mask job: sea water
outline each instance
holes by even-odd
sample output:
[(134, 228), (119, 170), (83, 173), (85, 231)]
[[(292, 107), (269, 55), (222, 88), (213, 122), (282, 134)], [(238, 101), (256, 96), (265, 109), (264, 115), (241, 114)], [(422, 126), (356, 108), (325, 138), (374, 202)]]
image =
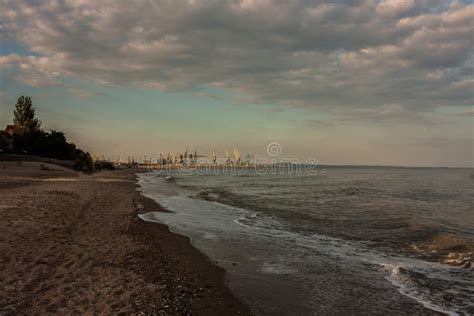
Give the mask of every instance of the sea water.
[(468, 169), (370, 167), (320, 167), (318, 172), (259, 172), (251, 167), (234, 172), (228, 168), (218, 168), (160, 171), (139, 174), (140, 191), (146, 196), (154, 199), (172, 213), (147, 213), (139, 216), (144, 220), (167, 224), (171, 230), (190, 237), (193, 245), (206, 254), (213, 262), (226, 270), (230, 288), (257, 314), (352, 314), (357, 313), (386, 314), (404, 314), (411, 313), (465, 315), (474, 314), (474, 272), (472, 266), (474, 244), (474, 170)]

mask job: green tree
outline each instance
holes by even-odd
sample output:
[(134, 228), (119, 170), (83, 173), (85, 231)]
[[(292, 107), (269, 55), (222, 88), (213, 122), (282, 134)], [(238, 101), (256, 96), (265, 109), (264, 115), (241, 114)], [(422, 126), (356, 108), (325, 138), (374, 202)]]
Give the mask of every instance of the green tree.
[(14, 115), (14, 126), (15, 132), (20, 134), (34, 132), (39, 131), (41, 123), (35, 116), (35, 111), (32, 105), (32, 101), (30, 97), (19, 97), (15, 106)]
[(30, 97), (21, 96), (16, 103), (14, 113), (14, 127), (13, 142), (11, 147), (11, 139), (8, 139), (5, 132), (0, 132), (0, 150), (5, 151), (12, 151), (16, 153), (33, 155), (56, 159), (74, 161), (76, 169), (82, 171), (93, 171), (93, 161), (89, 153), (77, 148), (75, 144), (68, 142), (63, 132), (53, 130), (46, 132), (40, 129), (41, 123), (35, 116), (35, 111)]
[(0, 152), (9, 151), (10, 149), (10, 142), (8, 141), (8, 137), (6, 132), (2, 131), (0, 131)]

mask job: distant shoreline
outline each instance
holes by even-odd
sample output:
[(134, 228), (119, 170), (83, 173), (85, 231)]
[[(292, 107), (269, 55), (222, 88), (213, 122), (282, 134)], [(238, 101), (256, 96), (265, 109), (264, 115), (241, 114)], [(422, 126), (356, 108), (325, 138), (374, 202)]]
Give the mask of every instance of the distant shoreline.
[[(272, 164), (268, 163), (269, 164), (254, 164), (242, 165), (208, 164), (186, 165), (152, 165), (151, 167), (146, 165), (141, 165), (136, 169), (152, 170), (171, 169), (169, 170), (182, 169), (211, 168), (256, 168), (266, 166), (275, 166), (292, 165), (285, 163), (276, 163)], [(340, 165), (322, 164), (318, 164), (317, 167), (326, 168), (391, 168), (398, 169), (396, 168), (405, 169), (474, 169), (474, 167), (457, 167), (435, 166), (407, 166), (385, 165)], [(292, 164), (295, 165), (306, 165), (304, 164)]]
[[(190, 169), (203, 167), (212, 168), (255, 168), (261, 166), (284, 165), (289, 165), (289, 163), (274, 162), (276, 163), (248, 164), (230, 164), (218, 163), (216, 164), (208, 163), (188, 165), (184, 164), (169, 164), (165, 165), (155, 164), (151, 164), (151, 169), (173, 169), (186, 168)], [(344, 164), (316, 164), (317, 167), (342, 168), (394, 168), (417, 169), (474, 169), (474, 165), (470, 167), (466, 166), (409, 166), (387, 165), (380, 165), (362, 164), (358, 165)], [(74, 163), (71, 161), (36, 156), (23, 154), (0, 153), (0, 161), (38, 161), (57, 164), (70, 168), (73, 168)], [(140, 163), (136, 169), (150, 169), (150, 165)], [(122, 165), (127, 165), (127, 163), (119, 163)], [(294, 165), (305, 165), (303, 163)]]

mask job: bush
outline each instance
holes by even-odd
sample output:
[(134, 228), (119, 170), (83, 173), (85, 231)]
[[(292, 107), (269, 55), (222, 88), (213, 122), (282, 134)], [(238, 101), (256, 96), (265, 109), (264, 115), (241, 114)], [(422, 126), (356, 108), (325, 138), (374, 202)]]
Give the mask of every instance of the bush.
[(107, 161), (101, 161), (100, 164), (101, 164), (101, 168), (104, 169), (111, 170), (115, 170), (115, 166), (111, 162)]
[(81, 150), (76, 150), (78, 151), (77, 156), (74, 160), (75, 164), (75, 169), (79, 171), (93, 171), (93, 161), (89, 153), (84, 152)]
[(48, 133), (41, 130), (14, 134), (13, 145), (14, 143), (14, 152), (21, 154), (27, 154), (62, 160), (71, 160), (75, 162), (75, 169), (80, 170), (93, 171), (93, 162), (90, 154), (79, 149), (72, 143), (68, 143), (63, 133), (52, 130)]
[(0, 131), (0, 151), (3, 152), (8, 152), (11, 150), (10, 146), (10, 142), (9, 142), (7, 133), (3, 131)]

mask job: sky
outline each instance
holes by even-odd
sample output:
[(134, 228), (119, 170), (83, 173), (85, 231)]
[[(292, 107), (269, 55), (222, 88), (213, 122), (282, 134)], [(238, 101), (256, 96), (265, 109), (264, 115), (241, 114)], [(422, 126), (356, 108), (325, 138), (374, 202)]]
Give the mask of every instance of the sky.
[(157, 157), (160, 152), (183, 152), (187, 146), (209, 156), (214, 147), (222, 157), (225, 149), (237, 148), (243, 154), (266, 156), (267, 143), (278, 142), (282, 149), (279, 159), (315, 160), (329, 164), (474, 167), (474, 2), (438, 0), (293, 0), (221, 0), (134, 0), (95, 1), (79, 0), (0, 0), (0, 125), (11, 124), (14, 104), (19, 95), (30, 95), (44, 129), (64, 130), (68, 139), (98, 157)]

